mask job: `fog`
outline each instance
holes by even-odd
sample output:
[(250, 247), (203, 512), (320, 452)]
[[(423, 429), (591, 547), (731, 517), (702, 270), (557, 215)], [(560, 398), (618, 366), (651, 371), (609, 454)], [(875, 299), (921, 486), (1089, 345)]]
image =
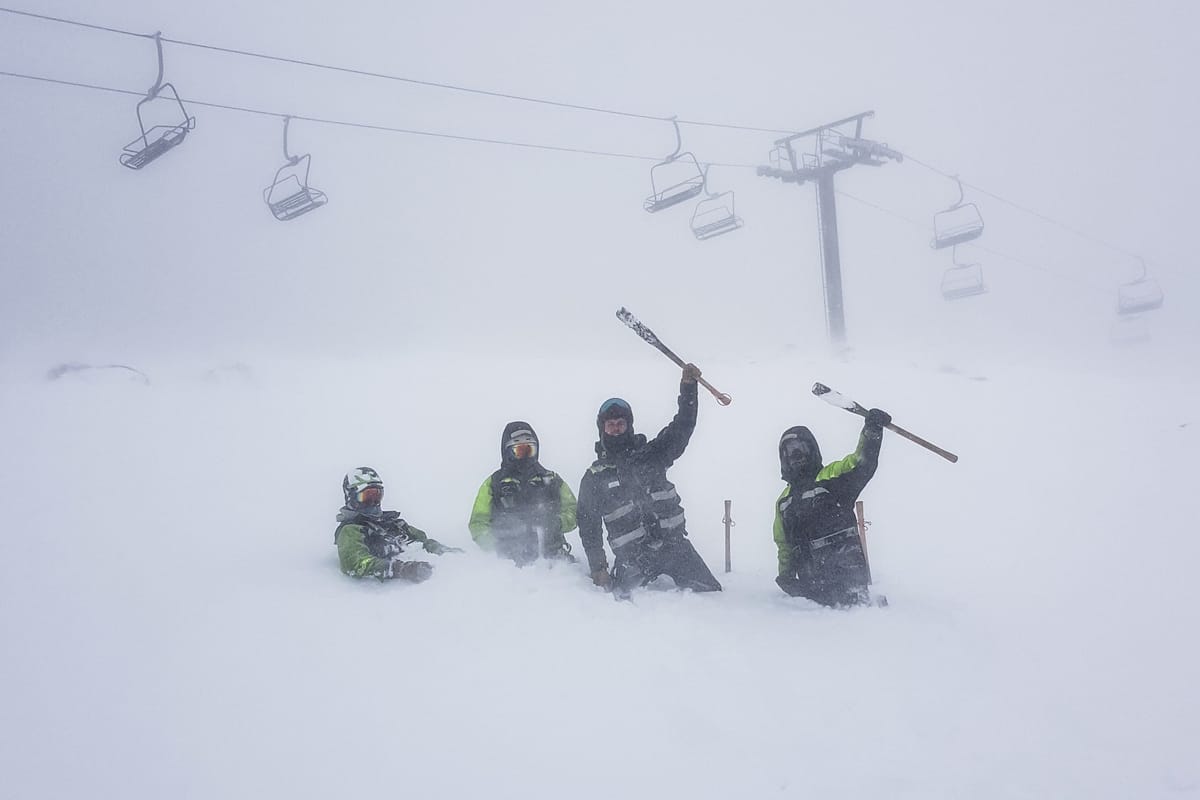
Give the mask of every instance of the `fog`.
[[(289, 4), (215, 2), (197, 4), (47, 2), (24, 10), (195, 42), (486, 90), (656, 116), (798, 130), (871, 109), (864, 135), (1067, 226), (1052, 224), (968, 188), (986, 220), (985, 235), (959, 253), (982, 265), (990, 294), (948, 304), (937, 290), (951, 253), (928, 248), (933, 214), (956, 200), (955, 183), (913, 162), (854, 168), (836, 179), (849, 346), (916, 357), (1088, 357), (1106, 369), (1154, 359), (1180, 366), (1198, 338), (1190, 217), (1200, 162), (1186, 142), (1200, 115), (1190, 85), (1195, 5), (1114, 3), (1082, 13), (1035, 3), (857, 5), (655, 3), (569, 9), (549, 4)], [(311, 182), (331, 198), (327, 207), (286, 224), (273, 220), (260, 195), (283, 160), (281, 118), (191, 105), (198, 123), (183, 145), (138, 173), (120, 167), (115, 156), (138, 133), (134, 97), (2, 77), (3, 355), (30, 368), (70, 359), (120, 361), (186, 352), (221, 361), (277, 353), (496, 349), (517, 358), (553, 352), (606, 356), (634, 350), (610, 316), (625, 304), (687, 355), (727, 354), (751, 358), (790, 347), (821, 352), (826, 346), (813, 185), (786, 185), (754, 174), (780, 135), (683, 125), (683, 146), (704, 161), (748, 166), (711, 168), (713, 187), (733, 189), (744, 229), (703, 243), (688, 233), (690, 205), (652, 215), (642, 211), (652, 162), (530, 149), (295, 121), (290, 149), (313, 154)], [(167, 44), (164, 73), (186, 99), (379, 126), (661, 157), (674, 150), (674, 132), (668, 122), (586, 112), (358, 76)], [(0, 17), (0, 70), (139, 91), (153, 83), (157, 65), (152, 41), (3, 13)], [(1167, 301), (1147, 317), (1153, 340), (1134, 357), (1109, 352), (1118, 285), (1137, 276), (1144, 256)]]

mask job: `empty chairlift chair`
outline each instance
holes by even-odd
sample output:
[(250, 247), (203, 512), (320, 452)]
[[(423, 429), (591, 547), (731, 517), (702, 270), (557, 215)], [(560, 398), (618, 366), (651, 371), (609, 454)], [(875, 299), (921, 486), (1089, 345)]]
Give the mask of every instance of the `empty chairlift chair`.
[(1157, 282), (1148, 277), (1144, 261), (1140, 261), (1140, 276), (1134, 280), (1118, 287), (1118, 297), (1117, 310), (1120, 315), (1130, 315), (1158, 309), (1162, 306), (1164, 298), (1163, 293)]
[(952, 252), (953, 266), (945, 272), (941, 281), (941, 292), (945, 300), (955, 300), (986, 293), (988, 289), (985, 283), (982, 268), (978, 263), (962, 263), (957, 260), (957, 246)]
[(264, 199), (274, 217), (280, 221), (290, 221), (322, 206), (328, 202), (327, 196), (321, 191), (310, 186), (308, 181), (311, 164), (311, 155), (291, 156), (288, 146), (288, 133), (290, 117), (284, 117), (284, 148), (285, 162), (277, 171), (271, 185), (262, 190)]
[[(137, 104), (136, 111), (141, 135), (124, 147), (118, 159), (122, 165), (133, 170), (139, 170), (160, 157), (183, 142), (187, 133), (195, 127), (195, 118), (189, 115), (175, 87), (170, 83), (163, 83), (164, 68), (161, 32), (157, 32), (154, 36), (157, 48), (158, 62), (158, 76), (156, 82), (148, 91), (146, 96)], [(170, 122), (151, 125), (148, 129), (143, 112), (149, 107), (156, 109), (160, 107), (170, 108)], [(164, 96), (164, 92), (169, 92), (169, 96)]]
[(744, 224), (741, 218), (736, 215), (734, 201), (734, 194), (732, 190), (716, 193), (708, 191), (707, 182), (708, 166), (703, 169), (703, 188), (706, 196), (697, 203), (690, 223), (693, 234), (699, 240), (706, 240), (741, 228)]
[(970, 241), (980, 237), (984, 230), (984, 221), (975, 203), (965, 203), (962, 183), (956, 176), (955, 180), (958, 186), (959, 198), (952, 206), (934, 215), (934, 235), (930, 246), (935, 249), (941, 249)]
[(663, 161), (654, 165), (651, 169), (652, 194), (644, 200), (643, 207), (647, 212), (654, 213), (677, 205), (699, 195), (704, 189), (704, 175), (697, 160), (691, 152), (682, 152), (681, 137), (677, 120), (672, 117), (677, 143), (676, 150)]

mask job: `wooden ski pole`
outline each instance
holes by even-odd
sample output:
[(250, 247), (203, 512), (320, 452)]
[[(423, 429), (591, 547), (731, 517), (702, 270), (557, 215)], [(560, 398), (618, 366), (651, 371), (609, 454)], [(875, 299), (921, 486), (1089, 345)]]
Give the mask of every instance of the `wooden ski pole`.
[(867, 524), (865, 520), (864, 507), (864, 502), (858, 499), (855, 503), (855, 511), (860, 542), (863, 551), (867, 574), (867, 582), (869, 586), (872, 582), (871, 571), (869, 557), (867, 547)]
[[(616, 312), (617, 318), (634, 331), (642, 339), (656, 348), (681, 368), (687, 366), (685, 362), (663, 343), (658, 338), (654, 332), (642, 323), (623, 307)], [(702, 377), (697, 381), (712, 394), (722, 406), (728, 406), (733, 401), (731, 396), (718, 390)]]
[(725, 573), (731, 573), (731, 527), (736, 524), (731, 518), (731, 500), (724, 500), (724, 506), (725, 512), (723, 521), (724, 525), (725, 539)]
[[(829, 387), (819, 382), (813, 384), (812, 393), (829, 403), (863, 417), (867, 416), (868, 410), (856, 402), (833, 390)], [(933, 444), (893, 423), (889, 423), (884, 427), (913, 442), (935, 453), (954, 464), (958, 461), (958, 456)]]

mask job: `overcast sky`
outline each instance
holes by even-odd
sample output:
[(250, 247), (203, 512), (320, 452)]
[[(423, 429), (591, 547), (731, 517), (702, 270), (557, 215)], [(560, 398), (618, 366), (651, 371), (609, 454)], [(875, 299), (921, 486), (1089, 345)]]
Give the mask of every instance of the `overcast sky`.
[[(649, 191), (649, 163), (295, 122), (291, 149), (313, 154), (311, 183), (329, 194), (329, 206), (288, 224), (273, 220), (260, 195), (283, 160), (279, 118), (191, 106), (198, 125), (183, 145), (138, 173), (119, 167), (116, 155), (137, 133), (133, 98), (0, 76), (1, 358), (133, 360), (149, 352), (229, 359), (262, 352), (329, 353), (457, 348), (591, 353), (618, 356), (633, 349), (611, 317), (625, 304), (681, 351), (743, 356), (825, 346), (813, 189), (760, 178), (749, 168), (713, 167), (713, 187), (734, 189), (745, 229), (704, 243), (691, 238), (688, 206), (650, 215), (640, 205)], [(1187, 2), (822, 3), (400, 3), (367, 0), (321, 3), (12, 0), (16, 8), (103, 25), (440, 82), (655, 115), (799, 130), (873, 108), (865, 135), (1146, 259), (1167, 300), (1149, 321), (1156, 354), (1194, 353), (1200, 330), (1192, 230), (1200, 159), (1190, 141), (1200, 119), (1195, 97), (1197, 5)], [(931, 215), (956, 199), (955, 186), (909, 160), (839, 175), (838, 189), (917, 223), (838, 197), (849, 339), (854, 347), (1070, 352), (1107, 348), (1119, 283), (1137, 276), (1135, 259), (976, 193), (988, 229), (966, 257), (983, 265), (991, 294), (948, 305), (937, 288), (951, 255), (928, 248)], [(166, 45), (166, 76), (186, 98), (278, 112), (488, 138), (664, 156), (674, 148), (674, 132), (665, 122), (552, 108)], [(144, 91), (157, 66), (151, 41), (0, 13), (0, 70)], [(684, 126), (684, 145), (702, 161), (764, 164), (776, 135)]]

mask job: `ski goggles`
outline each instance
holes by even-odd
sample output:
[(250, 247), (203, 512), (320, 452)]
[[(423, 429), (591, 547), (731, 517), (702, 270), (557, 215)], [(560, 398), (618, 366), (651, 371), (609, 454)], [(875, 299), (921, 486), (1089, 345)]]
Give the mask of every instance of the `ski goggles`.
[(383, 486), (373, 485), (360, 489), (356, 494), (357, 501), (360, 506), (380, 506), (383, 498)]
[(504, 446), (515, 459), (522, 460), (537, 457), (537, 441), (532, 432), (526, 429), (520, 429), (512, 432)]
[(810, 460), (815, 458), (817, 452), (815, 447), (808, 441), (798, 436), (794, 435), (784, 439), (781, 443), (781, 450), (787, 460)]
[(605, 434), (611, 436), (618, 436), (624, 434), (628, 428), (628, 423), (626, 419), (618, 417), (614, 419), (608, 419), (603, 421), (603, 429)]
[(509, 450), (514, 459), (523, 460), (535, 458), (537, 454), (537, 444), (531, 441), (529, 442), (520, 442), (509, 447)]

